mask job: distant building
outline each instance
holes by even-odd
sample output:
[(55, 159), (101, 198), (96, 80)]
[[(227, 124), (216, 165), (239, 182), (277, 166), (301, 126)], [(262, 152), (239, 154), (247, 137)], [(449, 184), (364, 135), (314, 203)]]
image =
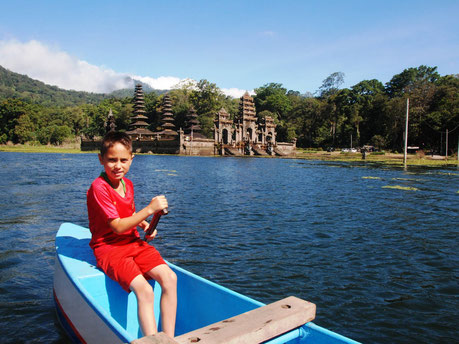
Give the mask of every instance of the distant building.
[(154, 133), (146, 128), (150, 125), (147, 121), (148, 117), (146, 116), (144, 95), (141, 84), (137, 84), (135, 87), (134, 104), (134, 109), (133, 114), (131, 117), (131, 122), (129, 131), (125, 132), (130, 136), (133, 141), (140, 140), (153, 140)]
[(296, 146), (296, 141), (292, 143), (278, 143), (276, 140), (276, 134), (274, 121), (272, 117), (268, 116), (260, 119), (256, 117), (256, 112), (253, 98), (246, 92), (240, 99), (238, 115), (232, 120), (225, 109), (221, 109), (217, 114), (214, 124), (214, 142), (218, 148), (219, 154), (223, 155), (227, 154), (232, 155), (291, 155), (295, 154)]
[(172, 103), (169, 95), (167, 93), (163, 99), (162, 105), (161, 126), (161, 131), (155, 133), (157, 139), (166, 140), (177, 140), (179, 134), (176, 129), (174, 122), (175, 121), (173, 112), (172, 111)]
[[(145, 102), (142, 87), (139, 83), (135, 87), (134, 108), (129, 129), (126, 133), (130, 136), (133, 142), (133, 152), (144, 153), (175, 154), (190, 155), (277, 155), (281, 156), (294, 155), (296, 150), (296, 141), (289, 143), (277, 142), (274, 120), (268, 116), (264, 118), (257, 118), (253, 99), (247, 92), (240, 98), (239, 111), (233, 120), (223, 107), (216, 115), (214, 122), (214, 139), (208, 139), (202, 135), (198, 117), (194, 108), (190, 108), (185, 120), (185, 128), (177, 130), (174, 124), (175, 120), (172, 108), (172, 102), (169, 95), (165, 95), (162, 102), (161, 127), (161, 131), (153, 132), (148, 129), (149, 124), (145, 109)], [(97, 150), (101, 140), (82, 140), (81, 150)], [(115, 129), (114, 118), (111, 109), (105, 127), (107, 132)]]
[(185, 124), (184, 133), (186, 137), (187, 140), (199, 138), (204, 140), (205, 136), (201, 133), (202, 129), (199, 123), (198, 116), (193, 106), (192, 106), (189, 111), (185, 119)]

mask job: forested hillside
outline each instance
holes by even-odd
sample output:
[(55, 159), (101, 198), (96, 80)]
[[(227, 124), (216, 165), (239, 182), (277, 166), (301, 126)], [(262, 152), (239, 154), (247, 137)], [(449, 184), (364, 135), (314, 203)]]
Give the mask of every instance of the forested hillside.
[[(278, 141), (288, 141), (296, 138), (299, 147), (356, 147), (368, 144), (384, 149), (402, 151), (407, 98), (410, 99), (409, 145), (418, 146), (426, 150), (444, 151), (446, 139), (450, 142), (449, 153), (457, 150), (459, 127), (459, 75), (439, 75), (436, 67), (420, 66), (415, 68), (409, 68), (396, 75), (386, 85), (377, 80), (364, 80), (349, 88), (340, 88), (345, 78), (344, 73), (336, 72), (327, 77), (315, 95), (302, 95), (298, 91), (285, 89), (281, 83), (269, 83), (255, 89), (256, 94), (254, 98), (258, 117), (273, 116), (277, 125)], [(67, 139), (78, 136), (92, 137), (103, 135), (105, 122), (110, 109), (112, 109), (118, 130), (126, 130), (129, 126), (134, 89), (117, 91), (108, 95), (63, 90), (12, 72), (0, 67), (0, 142), (58, 144)], [(205, 135), (211, 137), (213, 133), (213, 121), (217, 112), (223, 107), (233, 116), (237, 113), (239, 100), (224, 95), (216, 85), (206, 80), (202, 80), (195, 84), (188, 83), (168, 92), (172, 99), (177, 128), (184, 127), (185, 116), (193, 106), (196, 111)], [(144, 86), (147, 114), (152, 132), (159, 129), (163, 91), (151, 92)]]
[(26, 102), (50, 106), (74, 106), (84, 104), (96, 104), (108, 97), (108, 95), (83, 92), (64, 90), (54, 86), (47, 85), (43, 82), (32, 79), (27, 76), (12, 72), (0, 66), (0, 99), (12, 98), (16, 99), (20, 99)]

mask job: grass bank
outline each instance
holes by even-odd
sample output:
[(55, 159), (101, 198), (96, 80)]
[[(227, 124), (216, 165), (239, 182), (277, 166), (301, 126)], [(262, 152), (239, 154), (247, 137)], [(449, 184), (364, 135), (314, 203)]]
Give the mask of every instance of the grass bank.
[[(298, 149), (296, 156), (297, 158), (311, 160), (336, 161), (351, 162), (360, 161), (365, 161), (397, 166), (403, 166), (404, 154), (386, 153), (367, 154), (365, 160), (362, 159), (362, 153), (347, 153), (337, 152), (315, 151), (303, 149)], [(444, 157), (436, 156), (433, 157), (429, 156), (422, 156), (411, 154), (407, 155), (407, 165), (412, 166), (448, 167), (457, 166), (459, 163), (456, 157), (450, 157), (446, 160)]]
[(65, 144), (61, 146), (47, 145), (38, 145), (16, 144), (14, 145), (8, 144), (6, 145), (0, 145), (0, 152), (11, 152), (34, 153), (69, 153), (73, 154), (82, 153), (88, 153), (86, 152), (82, 152), (80, 148), (79, 144)]

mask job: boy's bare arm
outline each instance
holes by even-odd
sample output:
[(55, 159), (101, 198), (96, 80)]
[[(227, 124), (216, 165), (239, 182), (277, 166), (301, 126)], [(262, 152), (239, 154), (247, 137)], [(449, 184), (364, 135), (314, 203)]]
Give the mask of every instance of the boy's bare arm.
[(130, 216), (131, 217), (113, 219), (109, 221), (109, 225), (114, 232), (118, 234), (121, 234), (130, 229), (139, 225), (141, 225), (144, 220), (150, 216), (168, 207), (167, 199), (162, 195), (152, 198), (148, 206)]

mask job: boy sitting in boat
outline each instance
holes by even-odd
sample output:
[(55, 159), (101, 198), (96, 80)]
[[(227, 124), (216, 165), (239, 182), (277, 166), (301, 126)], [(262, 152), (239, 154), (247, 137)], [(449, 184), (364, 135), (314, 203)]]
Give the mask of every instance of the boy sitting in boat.
[[(153, 287), (146, 281), (152, 278), (161, 285), (162, 293), (160, 305), (162, 330), (170, 337), (174, 337), (177, 300), (177, 277), (165, 262), (157, 250), (146, 242), (141, 240), (136, 228), (138, 225), (145, 231), (149, 224), (145, 221), (149, 216), (162, 211), (168, 207), (167, 199), (162, 195), (154, 197), (146, 207), (136, 213), (134, 203), (134, 191), (132, 182), (125, 177), (131, 165), (133, 157), (131, 140), (127, 134), (119, 132), (109, 132), (104, 138), (100, 149), (99, 160), (104, 169), (101, 175), (93, 181), (87, 193), (87, 200), (89, 223), (89, 227), (92, 234), (90, 245), (94, 252), (98, 266), (111, 278), (119, 283), (126, 292), (134, 291), (138, 304), (138, 315), (140, 326), (144, 336), (151, 335), (157, 332), (157, 328), (154, 315), (154, 300)], [(146, 240), (152, 240), (156, 235), (156, 230)]]

